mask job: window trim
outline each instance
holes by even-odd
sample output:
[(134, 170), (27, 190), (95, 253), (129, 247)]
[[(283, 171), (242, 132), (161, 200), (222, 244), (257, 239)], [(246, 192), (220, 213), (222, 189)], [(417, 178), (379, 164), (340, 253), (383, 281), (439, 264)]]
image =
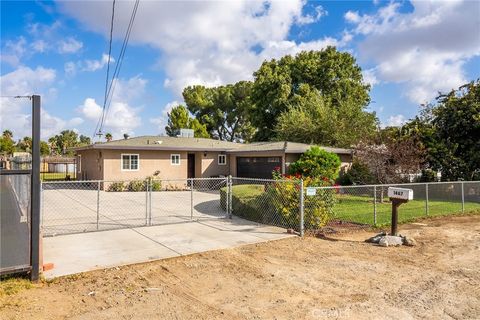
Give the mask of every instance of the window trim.
[[(120, 163), (121, 171), (139, 171), (140, 169), (140, 158), (139, 154), (127, 153), (121, 153), (121, 159)], [(130, 156), (130, 162), (131, 160), (131, 156), (137, 156), (137, 169), (124, 169), (123, 164), (123, 157), (125, 156)], [(130, 168), (131, 166), (131, 161), (130, 163)]]
[[(181, 155), (179, 154), (170, 154), (170, 164), (176, 166), (182, 165), (181, 164)], [(178, 163), (174, 163), (173, 161), (173, 157), (177, 157), (178, 155)]]
[[(227, 165), (227, 155), (225, 154), (218, 154), (217, 163), (219, 165)], [(220, 160), (221, 156), (222, 157), (224, 158), (224, 162), (222, 164)]]

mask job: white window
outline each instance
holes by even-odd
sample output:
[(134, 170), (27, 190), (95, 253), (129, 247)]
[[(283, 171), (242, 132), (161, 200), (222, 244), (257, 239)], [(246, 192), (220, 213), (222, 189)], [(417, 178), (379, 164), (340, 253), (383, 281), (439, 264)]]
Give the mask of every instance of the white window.
[(171, 165), (180, 165), (180, 154), (171, 154)]
[(139, 155), (137, 154), (122, 154), (121, 157), (121, 167), (122, 171), (135, 171), (139, 170)]
[(226, 155), (224, 154), (219, 154), (218, 157), (218, 165), (226, 165)]

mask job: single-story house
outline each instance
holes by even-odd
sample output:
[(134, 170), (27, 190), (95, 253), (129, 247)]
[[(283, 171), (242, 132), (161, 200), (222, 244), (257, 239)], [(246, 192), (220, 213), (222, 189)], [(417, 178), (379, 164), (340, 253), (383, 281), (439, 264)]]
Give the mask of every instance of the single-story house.
[[(201, 138), (185, 137), (151, 136), (141, 136), (132, 138), (92, 144), (87, 146), (74, 148), (77, 156), (77, 180), (104, 180), (108, 181), (142, 179), (154, 175), (164, 180), (176, 179), (214, 177), (231, 175), (237, 177), (262, 178), (271, 178), (271, 172), (278, 166), (284, 174), (287, 171), (289, 164), (297, 160), (311, 145), (289, 142), (274, 142), (238, 143)], [(326, 150), (338, 154), (342, 162), (343, 171), (349, 167), (352, 161), (352, 151), (348, 149), (323, 147)]]

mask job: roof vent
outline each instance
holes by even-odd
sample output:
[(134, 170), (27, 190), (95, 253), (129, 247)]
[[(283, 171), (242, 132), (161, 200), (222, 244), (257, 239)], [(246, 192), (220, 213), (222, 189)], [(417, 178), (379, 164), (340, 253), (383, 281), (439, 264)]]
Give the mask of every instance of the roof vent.
[(189, 138), (193, 138), (194, 136), (194, 130), (192, 129), (186, 129), (182, 128), (184, 129), (180, 129), (180, 134), (176, 137)]

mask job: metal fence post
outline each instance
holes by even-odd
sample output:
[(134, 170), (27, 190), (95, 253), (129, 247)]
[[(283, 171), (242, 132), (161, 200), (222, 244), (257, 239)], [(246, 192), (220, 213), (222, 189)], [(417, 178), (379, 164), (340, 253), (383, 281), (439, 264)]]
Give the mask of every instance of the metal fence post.
[(461, 189), (462, 205), (462, 213), (464, 213), (465, 209), (465, 205), (464, 190), (464, 181), (462, 181), (461, 184)]
[(429, 192), (428, 183), (426, 183), (425, 186), (426, 201), (425, 206), (425, 210), (427, 217), (429, 214)]
[(193, 184), (194, 182), (193, 178), (189, 178), (191, 179), (187, 179), (190, 181), (191, 195), (190, 193), (191, 210), (191, 220), (193, 220), (193, 214), (194, 198), (194, 188)]
[(300, 213), (300, 236), (303, 237), (304, 235), (304, 183), (302, 178), (300, 181), (300, 209), (299, 207)]
[(233, 182), (232, 177), (233, 176), (229, 175), (227, 181), (228, 186), (227, 189), (227, 200), (228, 198), (227, 205), (228, 205), (227, 210), (228, 218), (231, 219), (232, 219), (233, 211), (233, 205), (232, 201), (233, 197), (232, 195), (233, 191)]
[(148, 200), (149, 198), (148, 205), (149, 212), (148, 217), (148, 225), (152, 226), (152, 184), (151, 186), (152, 180), (150, 180), (150, 184), (148, 192)]
[(99, 229), (99, 217), (100, 199), (100, 193), (101, 183), (99, 180), (97, 183), (97, 204), (96, 215), (97, 213), (96, 220), (96, 227), (98, 231)]
[(148, 225), (148, 221), (149, 207), (149, 192), (150, 178), (147, 178), (145, 182), (145, 186), (146, 190), (145, 195), (146, 196), (145, 201), (146, 199), (145, 206), (145, 225)]
[(374, 186), (374, 226), (378, 225), (377, 224), (377, 205), (376, 190), (376, 186)]

